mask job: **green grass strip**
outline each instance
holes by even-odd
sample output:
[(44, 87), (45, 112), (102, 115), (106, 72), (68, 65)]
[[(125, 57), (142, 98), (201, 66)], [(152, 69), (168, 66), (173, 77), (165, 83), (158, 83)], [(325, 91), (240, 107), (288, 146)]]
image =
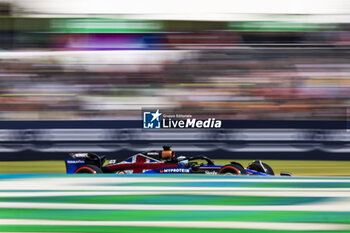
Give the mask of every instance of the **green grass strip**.
[(104, 221), (245, 221), (268, 222), (285, 222), (308, 223), (339, 223), (350, 224), (350, 212), (320, 212), (314, 211), (310, 212), (296, 211), (189, 211), (159, 210), (155, 211), (151, 210), (80, 210), (74, 209), (70, 210), (56, 209), (32, 209), (10, 208), (2, 208), (0, 212), (0, 218), (5, 219), (28, 219), (59, 220)]
[(100, 196), (70, 196), (26, 197), (0, 197), (0, 202), (33, 202), (56, 203), (78, 203), (101, 204), (170, 204), (177, 205), (175, 204), (188, 205), (284, 205), (307, 204), (318, 202), (321, 202), (333, 200), (339, 200), (335, 198), (317, 197), (280, 197), (258, 196), (225, 196), (203, 195), (105, 195)]

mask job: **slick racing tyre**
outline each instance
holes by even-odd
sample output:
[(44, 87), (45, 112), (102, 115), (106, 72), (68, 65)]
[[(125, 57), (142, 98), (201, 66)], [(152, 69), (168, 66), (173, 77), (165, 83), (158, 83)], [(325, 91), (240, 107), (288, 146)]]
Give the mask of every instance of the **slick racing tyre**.
[(77, 169), (74, 173), (83, 173), (90, 174), (103, 173), (101, 169), (98, 167), (94, 165), (85, 165)]
[[(249, 169), (254, 170), (256, 171), (265, 173), (270, 175), (274, 175), (274, 171), (273, 170), (268, 164), (258, 161), (255, 161), (249, 165), (248, 168)], [(266, 170), (263, 169), (265, 168)]]
[(231, 165), (226, 165), (219, 170), (218, 174), (227, 175), (227, 176), (242, 175), (246, 175), (247, 173), (243, 167), (233, 164), (229, 164)]

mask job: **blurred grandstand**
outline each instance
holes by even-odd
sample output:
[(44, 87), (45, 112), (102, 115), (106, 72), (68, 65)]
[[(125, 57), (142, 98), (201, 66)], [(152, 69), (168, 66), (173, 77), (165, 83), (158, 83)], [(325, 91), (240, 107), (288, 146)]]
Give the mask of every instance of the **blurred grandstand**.
[(138, 15), (99, 15), (89, 16), (86, 12), (73, 15), (59, 11), (65, 9), (56, 8), (57, 13), (39, 4), (44, 1), (1, 1), (0, 36), (0, 120), (11, 120), (141, 119), (140, 109), (158, 107), (171, 109), (201, 117), (215, 116), (222, 119), (241, 120), (309, 120), (317, 119), (338, 120), (345, 119), (350, 95), (350, 24), (346, 12), (350, 7), (332, 9), (334, 18), (328, 17), (326, 12), (305, 12), (297, 15), (290, 13), (265, 14), (233, 14), (226, 20), (190, 19), (177, 17), (160, 19)]

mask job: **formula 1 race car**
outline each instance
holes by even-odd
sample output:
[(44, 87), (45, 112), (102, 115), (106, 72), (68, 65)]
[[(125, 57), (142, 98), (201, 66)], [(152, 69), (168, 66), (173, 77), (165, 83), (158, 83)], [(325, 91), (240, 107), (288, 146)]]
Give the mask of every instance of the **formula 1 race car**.
[[(105, 166), (106, 158), (93, 153), (73, 153), (69, 154), (74, 158), (65, 160), (67, 171), (67, 173), (113, 173), (117, 174), (154, 173), (181, 173), (186, 174), (190, 173), (203, 174), (243, 175), (275, 176), (273, 169), (268, 165), (258, 160), (253, 162), (245, 169), (240, 163), (235, 162), (225, 165), (217, 165), (209, 158), (205, 156), (190, 157), (180, 156), (175, 158), (175, 152), (171, 150), (170, 146), (164, 146), (162, 151), (150, 151), (137, 154), (122, 160), (109, 160), (109, 163)], [(290, 173), (281, 173), (280, 176), (290, 176)], [(198, 162), (202, 162), (199, 165)]]

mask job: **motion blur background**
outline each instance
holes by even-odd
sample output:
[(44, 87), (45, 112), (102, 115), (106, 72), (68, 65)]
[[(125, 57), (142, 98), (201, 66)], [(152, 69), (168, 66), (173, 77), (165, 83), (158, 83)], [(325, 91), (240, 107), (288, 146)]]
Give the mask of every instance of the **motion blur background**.
[[(260, 158), (285, 159), (348, 159), (350, 140), (345, 123), (340, 127), (324, 127), (335, 121), (345, 122), (350, 98), (350, 2), (345, 0), (260, 0), (175, 1), (103, 0), (0, 0), (0, 100), (1, 140), (0, 151), (2, 160), (61, 159), (66, 152), (87, 150), (110, 154), (128, 154), (132, 151), (158, 148), (164, 142), (177, 145), (177, 150), (225, 157), (234, 155), (240, 158), (250, 158), (260, 153)], [(180, 131), (164, 132), (146, 132), (141, 130), (141, 124), (131, 122), (141, 120), (141, 108), (167, 109), (182, 113), (188, 113), (200, 118), (214, 117), (218, 119), (241, 122), (228, 129), (197, 133)], [(307, 122), (316, 120), (321, 123), (315, 125)], [(297, 127), (295, 121), (304, 122)], [(288, 122), (282, 125), (281, 120)]]
[[(116, 233), (120, 232), (185, 233), (227, 232), (252, 233), (301, 233), (350, 232), (350, 133), (347, 129), (347, 108), (350, 98), (350, 0), (48, 0), (0, 0), (0, 232), (83, 232)], [(65, 173), (64, 160), (70, 152), (95, 152), (110, 159), (131, 156), (140, 151), (161, 150), (164, 144), (172, 145), (177, 156), (206, 155), (223, 165), (235, 160), (246, 167), (252, 159), (260, 159), (270, 165), (277, 175), (281, 172), (290, 172), (296, 177), (249, 177), (203, 176), (175, 174), (133, 175), (74, 176), (57, 174), (1, 174), (6, 173)], [(196, 118), (215, 118), (224, 121), (221, 129), (190, 129), (152, 130), (142, 129), (142, 109), (164, 109), (168, 112), (190, 114)], [(314, 178), (300, 176), (327, 176)]]

